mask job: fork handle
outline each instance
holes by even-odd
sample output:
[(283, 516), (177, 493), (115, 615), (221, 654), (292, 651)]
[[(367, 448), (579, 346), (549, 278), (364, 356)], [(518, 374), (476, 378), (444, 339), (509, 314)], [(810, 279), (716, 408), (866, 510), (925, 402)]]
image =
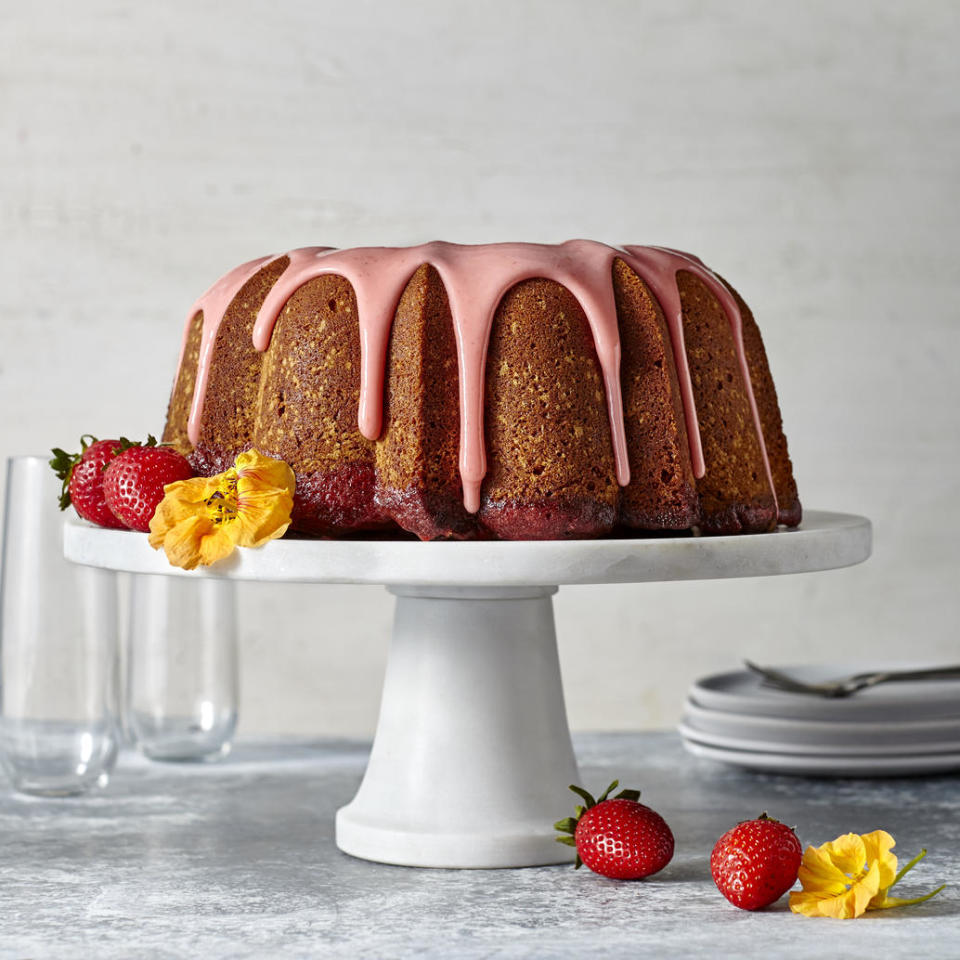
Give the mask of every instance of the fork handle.
[(946, 679), (960, 678), (960, 665), (911, 670), (877, 671), (860, 674), (850, 678), (851, 681), (868, 686), (873, 686), (879, 683), (889, 682), (939, 678)]

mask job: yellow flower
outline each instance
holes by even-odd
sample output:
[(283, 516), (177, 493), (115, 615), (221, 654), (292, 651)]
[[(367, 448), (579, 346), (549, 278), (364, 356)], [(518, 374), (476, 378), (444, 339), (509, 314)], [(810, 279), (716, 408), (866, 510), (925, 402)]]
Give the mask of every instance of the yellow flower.
[(809, 916), (820, 916), (842, 919), (856, 918), (866, 911), (922, 902), (937, 894), (943, 886), (921, 897), (905, 900), (889, 896), (890, 889), (927, 853), (925, 849), (897, 873), (897, 858), (891, 851), (896, 841), (887, 831), (877, 830), (865, 835), (846, 834), (817, 848), (807, 847), (799, 871), (799, 877), (803, 890), (790, 893), (790, 910)]
[(237, 456), (233, 468), (211, 478), (195, 478), (166, 485), (163, 497), (151, 520), (149, 542), (156, 549), (163, 547), (170, 563), (188, 570), (200, 565), (209, 565), (229, 555), (236, 546), (255, 547), (283, 535), (289, 526), (295, 483), (293, 471), (284, 461), (264, 456), (254, 449)]

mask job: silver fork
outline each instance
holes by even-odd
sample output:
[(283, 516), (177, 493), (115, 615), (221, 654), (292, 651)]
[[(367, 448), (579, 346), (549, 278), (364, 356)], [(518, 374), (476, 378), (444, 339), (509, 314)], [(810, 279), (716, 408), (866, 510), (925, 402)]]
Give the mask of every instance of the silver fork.
[(831, 698), (846, 697), (860, 690), (888, 682), (930, 679), (960, 679), (960, 665), (956, 665), (910, 670), (871, 671), (856, 674), (834, 680), (814, 683), (800, 681), (772, 668), (762, 667), (748, 660), (743, 660), (746, 667), (763, 678), (766, 684), (791, 692), (811, 694)]

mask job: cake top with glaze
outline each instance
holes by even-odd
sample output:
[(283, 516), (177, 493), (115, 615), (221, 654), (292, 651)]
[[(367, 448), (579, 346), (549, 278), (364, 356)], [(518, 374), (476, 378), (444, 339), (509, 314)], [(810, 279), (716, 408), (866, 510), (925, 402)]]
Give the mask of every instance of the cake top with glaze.
[(728, 319), (762, 449), (762, 431), (745, 358), (740, 310), (728, 287), (694, 255), (664, 247), (629, 245), (615, 246), (587, 240), (571, 240), (561, 244), (506, 243), (465, 245), (437, 241), (411, 247), (305, 248), (253, 260), (228, 272), (191, 306), (187, 326), (200, 311), (204, 315), (198, 374), (188, 426), (190, 441), (196, 445), (212, 355), (224, 313), (243, 286), (268, 264), (287, 257), (289, 262), (261, 306), (253, 330), (253, 344), (260, 352), (268, 349), (274, 326), (289, 297), (310, 280), (329, 274), (341, 275), (352, 285), (357, 301), (361, 354), (358, 428), (371, 441), (381, 434), (385, 368), (391, 325), (402, 293), (417, 269), (427, 263), (437, 270), (447, 291), (457, 347), (460, 409), (459, 465), (466, 510), (474, 513), (479, 508), (481, 483), (486, 472), (483, 414), (486, 355), (493, 318), (502, 297), (513, 285), (532, 278), (550, 279), (566, 287), (580, 303), (592, 333), (603, 380), (618, 483), (625, 487), (630, 478), (620, 381), (620, 341), (612, 278), (613, 261), (619, 258), (643, 280), (661, 307), (671, 338), (695, 476), (703, 477), (705, 468), (690, 375), (684, 344), (681, 300), (676, 278), (679, 271), (694, 273), (719, 301)]

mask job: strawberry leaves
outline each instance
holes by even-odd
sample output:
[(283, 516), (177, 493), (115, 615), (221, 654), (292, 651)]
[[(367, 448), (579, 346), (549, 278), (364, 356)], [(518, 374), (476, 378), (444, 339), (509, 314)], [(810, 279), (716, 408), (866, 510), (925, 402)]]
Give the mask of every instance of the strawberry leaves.
[(575, 870), (585, 864), (592, 870), (605, 876), (627, 879), (644, 877), (663, 869), (673, 855), (673, 835), (663, 818), (653, 810), (639, 803), (640, 791), (628, 789), (613, 793), (621, 783), (616, 779), (596, 798), (582, 787), (571, 784), (570, 788), (583, 802), (577, 805), (574, 815), (557, 821), (553, 826), (558, 833), (557, 842), (577, 850)]
[(82, 460), (84, 455), (90, 447), (98, 442), (97, 438), (89, 434), (85, 434), (80, 437), (81, 447), (80, 453), (71, 454), (60, 448), (52, 448), (51, 452), (53, 456), (48, 463), (62, 483), (61, 493), (59, 500), (59, 509), (64, 510), (72, 503), (69, 488), (74, 469)]

